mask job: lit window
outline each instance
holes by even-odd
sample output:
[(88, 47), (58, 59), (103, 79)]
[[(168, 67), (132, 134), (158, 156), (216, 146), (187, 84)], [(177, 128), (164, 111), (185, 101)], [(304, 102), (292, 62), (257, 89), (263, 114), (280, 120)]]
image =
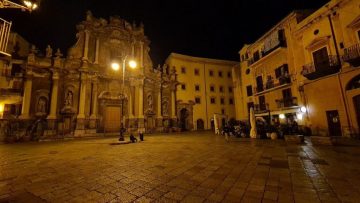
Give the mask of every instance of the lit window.
[(184, 84), (182, 84), (181, 87), (182, 90), (186, 90), (186, 85)]
[(195, 99), (195, 103), (198, 104), (202, 103), (201, 102), (201, 98), (200, 97), (196, 97)]
[(216, 100), (213, 96), (210, 100), (211, 105), (212, 104), (213, 104), (217, 103), (215, 102)]

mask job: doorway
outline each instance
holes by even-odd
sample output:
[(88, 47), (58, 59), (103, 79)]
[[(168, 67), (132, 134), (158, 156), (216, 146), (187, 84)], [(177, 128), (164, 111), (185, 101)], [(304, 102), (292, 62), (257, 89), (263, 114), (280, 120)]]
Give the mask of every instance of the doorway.
[(197, 122), (197, 130), (204, 130), (204, 121), (202, 119), (198, 119)]
[(353, 101), (355, 108), (356, 117), (358, 125), (359, 130), (360, 128), (360, 95), (356, 95), (358, 96), (353, 97)]
[(327, 49), (328, 48), (324, 47), (312, 53), (313, 57), (316, 71), (317, 70), (321, 70), (328, 69), (330, 67), (329, 58), (328, 54)]
[(326, 113), (328, 124), (329, 135), (332, 136), (340, 136), (342, 135), (341, 128), (340, 120), (339, 115), (337, 110), (333, 110), (329, 111), (326, 111)]
[(186, 108), (182, 108), (184, 109), (181, 109), (180, 114), (180, 127), (182, 131), (184, 131), (188, 130), (188, 126), (187, 121), (189, 114), (188, 110)]
[(104, 131), (107, 132), (118, 132), (120, 131), (121, 115), (121, 110), (120, 106), (108, 106), (105, 108), (104, 125)]

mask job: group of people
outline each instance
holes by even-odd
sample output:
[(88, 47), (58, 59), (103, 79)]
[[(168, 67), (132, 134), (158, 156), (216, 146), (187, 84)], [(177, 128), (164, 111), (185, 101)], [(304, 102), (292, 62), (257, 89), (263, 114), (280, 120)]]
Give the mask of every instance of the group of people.
[[(119, 141), (123, 141), (124, 139), (124, 133), (126, 132), (126, 128), (123, 127), (123, 125), (121, 125), (120, 134)], [(144, 131), (140, 129), (138, 131), (140, 141), (144, 141)], [(132, 143), (138, 142), (138, 140), (134, 135), (133, 133), (130, 133), (130, 137), (129, 138)]]

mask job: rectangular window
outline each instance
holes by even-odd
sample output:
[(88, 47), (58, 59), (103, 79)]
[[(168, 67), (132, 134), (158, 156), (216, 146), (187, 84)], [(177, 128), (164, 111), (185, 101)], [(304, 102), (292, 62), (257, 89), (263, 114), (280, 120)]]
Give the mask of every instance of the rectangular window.
[(219, 71), (218, 74), (219, 77), (222, 77), (222, 71)]
[(225, 109), (221, 109), (222, 114), (225, 114)]
[(213, 86), (210, 86), (210, 90), (211, 92), (215, 92), (215, 86), (211, 85)]
[(221, 98), (220, 101), (221, 104), (224, 104), (225, 103), (225, 99), (223, 98)]
[(231, 93), (233, 92), (233, 88), (231, 87), (228, 88), (230, 94)]
[(219, 89), (220, 92), (223, 92), (223, 86), (220, 86)]
[(196, 97), (195, 99), (195, 103), (198, 104), (202, 103), (201, 102), (201, 98), (200, 97)]
[(233, 98), (230, 98), (229, 100), (229, 104), (232, 105), (233, 105)]
[(253, 53), (253, 58), (254, 62), (258, 61), (260, 58), (260, 56), (259, 51), (255, 51), (257, 52)]
[(181, 67), (181, 73), (185, 74), (186, 72), (186, 68), (185, 67)]
[(200, 86), (199, 85), (195, 85), (195, 91), (200, 91)]
[(289, 73), (288, 70), (288, 65), (286, 64), (283, 65), (275, 69), (275, 74), (276, 78), (278, 78), (285, 75), (286, 72)]
[(358, 38), (359, 43), (360, 41), (360, 30), (358, 30), (357, 32)]
[(230, 72), (227, 73), (228, 78), (231, 78), (232, 77), (232, 73)]
[(211, 104), (215, 104), (216, 102), (216, 100), (213, 96), (211, 99), (210, 97), (210, 102)]
[(209, 76), (211, 76), (212, 77), (214, 73), (213, 72), (211, 69), (209, 72)]
[(184, 84), (182, 84), (181, 87), (182, 90), (186, 90), (186, 85)]
[(253, 95), (252, 86), (250, 85), (246, 87), (247, 92), (247, 96), (252, 96)]
[(259, 96), (259, 102), (260, 110), (266, 110), (267, 109), (266, 106), (265, 96)]
[(199, 74), (199, 69), (195, 69), (194, 72), (194, 74), (198, 76)]

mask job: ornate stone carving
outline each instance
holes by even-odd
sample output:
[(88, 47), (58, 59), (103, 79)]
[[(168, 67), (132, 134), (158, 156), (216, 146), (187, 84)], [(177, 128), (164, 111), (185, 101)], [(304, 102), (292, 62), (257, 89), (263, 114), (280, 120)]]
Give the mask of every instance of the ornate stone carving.
[(50, 45), (47, 45), (46, 52), (46, 58), (51, 58), (53, 53), (53, 50)]

